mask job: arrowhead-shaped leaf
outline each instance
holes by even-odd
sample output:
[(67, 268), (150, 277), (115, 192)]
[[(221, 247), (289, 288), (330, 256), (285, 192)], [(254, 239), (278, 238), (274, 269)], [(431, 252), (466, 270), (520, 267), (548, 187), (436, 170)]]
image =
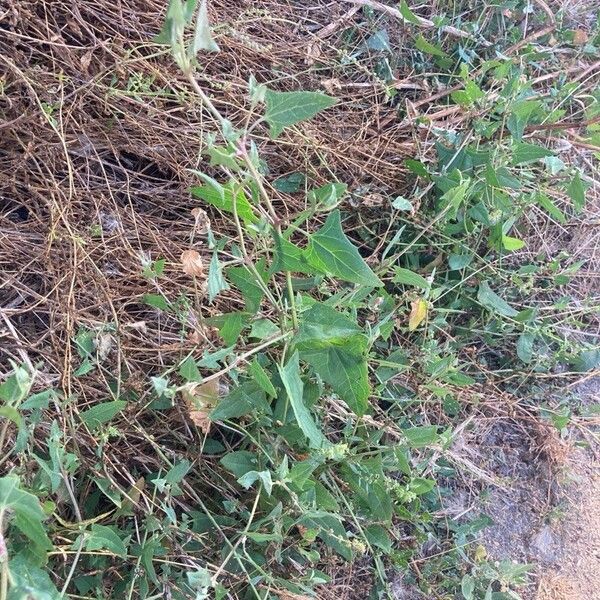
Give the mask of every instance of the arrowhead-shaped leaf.
[(311, 118), (321, 111), (330, 107), (336, 103), (336, 99), (319, 92), (309, 92), (305, 91), (293, 92), (280, 92), (268, 90), (265, 95), (266, 110), (264, 119), (270, 124), (271, 137), (275, 138), (282, 132), (284, 128)]
[(330, 213), (326, 221), (319, 231), (312, 235), (306, 253), (308, 262), (320, 271), (350, 282), (375, 287), (381, 287), (382, 283), (365, 262), (356, 248), (345, 235), (341, 227), (340, 211), (336, 210)]
[(484, 281), (479, 286), (477, 297), (478, 301), (487, 309), (494, 313), (509, 317), (515, 317), (519, 312), (511, 306), (502, 298), (495, 293), (490, 287), (488, 283)]
[(356, 323), (332, 308), (323, 304), (315, 304), (304, 316), (295, 341), (302, 359), (309, 363), (320, 376), (348, 405), (356, 414), (363, 415), (367, 409), (370, 390), (366, 359), (368, 340)]

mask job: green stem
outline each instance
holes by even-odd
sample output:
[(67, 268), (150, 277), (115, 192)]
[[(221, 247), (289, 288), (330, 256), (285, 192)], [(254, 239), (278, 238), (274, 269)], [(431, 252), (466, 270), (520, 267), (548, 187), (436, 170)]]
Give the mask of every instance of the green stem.
[[(244, 147), (242, 154), (243, 159), (250, 174), (258, 186), (259, 192), (267, 207), (269, 216), (279, 235), (283, 234), (282, 233), (280, 220), (275, 210), (270, 197), (263, 183), (261, 174), (259, 173)], [(185, 73), (192, 87), (197, 94), (208, 111), (218, 120), (219, 124), (223, 127), (225, 119), (199, 84), (194, 76), (194, 70), (190, 66)], [(290, 299), (290, 307), (292, 315), (292, 322), (294, 330), (298, 328), (298, 319), (291, 279), (291, 273), (286, 271), (286, 276), (288, 292)], [(247, 258), (243, 237), (236, 210), (236, 204), (234, 200), (234, 214), (242, 248), (245, 258)], [(262, 281), (259, 276), (259, 286)], [(253, 264), (251, 263), (248, 258), (248, 264)]]
[(8, 553), (3, 531), (3, 522), (4, 512), (3, 509), (0, 513), (0, 600), (6, 600), (8, 593)]

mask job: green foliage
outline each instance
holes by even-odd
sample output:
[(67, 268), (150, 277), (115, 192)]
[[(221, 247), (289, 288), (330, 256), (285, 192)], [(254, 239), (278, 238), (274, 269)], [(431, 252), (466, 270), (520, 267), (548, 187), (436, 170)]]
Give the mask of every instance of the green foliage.
[(270, 126), (270, 133), (273, 138), (278, 137), (285, 128), (313, 117), (318, 113), (336, 104), (336, 99), (319, 92), (282, 92), (267, 90), (264, 99), (266, 107), (264, 118)]
[(340, 211), (334, 210), (328, 217), (326, 221), (319, 230), (310, 236), (309, 243), (306, 253), (307, 262), (319, 271), (343, 280), (363, 285), (377, 287), (382, 285), (381, 281), (372, 271), (365, 262), (354, 245), (346, 237), (341, 227)]
[(288, 361), (286, 365), (279, 368), (280, 377), (293, 410), (298, 425), (308, 439), (311, 448), (320, 448), (324, 445), (325, 441), (323, 434), (319, 429), (304, 402), (304, 385), (300, 376), (299, 358), (297, 350)]
[[(428, 119), (435, 111), (405, 115), (395, 87), (394, 38), (366, 8), (360, 17), (373, 29), (363, 38), (350, 27), (341, 38), (361, 41), (354, 53), (340, 52), (340, 71), (374, 55), (392, 75), (373, 78), (407, 124), (428, 133), (423, 153), (405, 161), (407, 182), (399, 191), (392, 180), (376, 192), (388, 195), (373, 217), (353, 201), (364, 194), (363, 186), (338, 182), (330, 164), (300, 164), (283, 177), (273, 173), (264, 145), (285, 151), (279, 135), (336, 105), (337, 99), (316, 91), (279, 91), (250, 79), (246, 119), (233, 123), (224, 118), (198, 84), (197, 52), (219, 50), (208, 23), (206, 1), (171, 0), (158, 42), (165, 43), (219, 129), (205, 135), (192, 195), (207, 211), (227, 219), (223, 231), (202, 240), (211, 255), (205, 280), (173, 291), (169, 258), (143, 263), (140, 303), (147, 312), (159, 313), (167, 341), (180, 353), (169, 363), (148, 364), (148, 382), (127, 381), (127, 363), (111, 374), (99, 353), (100, 330), (81, 328), (72, 340), (80, 389), (29, 396), (35, 373), (17, 364), (0, 386), (0, 450), (6, 449), (7, 432), (15, 432), (15, 448), (35, 469), (0, 477), (0, 513), (10, 576), (9, 598), (57, 598), (56, 581), (65, 581), (64, 557), (78, 560), (66, 591), (78, 597), (258, 598), (309, 597), (328, 580), (322, 565), (357, 558), (375, 575), (371, 598), (391, 597), (387, 575), (393, 568), (414, 579), (425, 597), (501, 598), (523, 583), (528, 567), (489, 562), (472, 554), (471, 545), (487, 519), (439, 520), (445, 487), (457, 474), (455, 438), (485, 390), (503, 389), (508, 380), (526, 384), (531, 371), (549, 378), (558, 365), (583, 373), (598, 368), (598, 348), (566, 342), (560, 328), (577, 325), (592, 311), (584, 308), (568, 319), (567, 288), (582, 264), (530, 252), (525, 225), (541, 214), (563, 225), (584, 209), (587, 177), (531, 131), (556, 122), (569, 107), (569, 94), (558, 88), (542, 95), (530, 82), (546, 58), (532, 48), (513, 60), (477, 44), (481, 23), (468, 23), (460, 43), (446, 36), (449, 17), (439, 15), (423, 36), (423, 19), (403, 0), (398, 7), (411, 38), (412, 67), (438, 90), (448, 114), (467, 114), (461, 127)], [(93, 372), (105, 378), (110, 393), (104, 402), (73, 411), (79, 393), (89, 404), (85, 377)], [(140, 453), (127, 473), (121, 443), (128, 434)], [(44, 410), (74, 415), (63, 429), (56, 420), (40, 428)], [(572, 412), (567, 410), (543, 413), (559, 428), (567, 427)], [(419, 551), (432, 540), (441, 550), (426, 556)], [(279, 204), (291, 193), (299, 214)], [(84, 447), (72, 436), (79, 431), (94, 443)], [(418, 576), (410, 570), (416, 559), (425, 571)], [(299, 127), (285, 141), (300, 144)], [(58, 567), (62, 574), (50, 578), (46, 572)], [(121, 427), (135, 413), (135, 426)]]

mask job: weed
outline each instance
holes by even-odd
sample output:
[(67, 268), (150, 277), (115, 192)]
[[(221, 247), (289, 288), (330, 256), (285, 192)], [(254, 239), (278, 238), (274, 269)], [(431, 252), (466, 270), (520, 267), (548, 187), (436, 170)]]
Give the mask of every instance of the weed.
[[(83, 379), (95, 374), (105, 382), (104, 400), (85, 405), (63, 388), (31, 393), (38, 366), (15, 363), (0, 389), (0, 464), (11, 469), (0, 481), (0, 599), (77, 597), (298, 599), (310, 597), (331, 580), (326, 568), (336, 561), (367, 561), (373, 576), (371, 598), (392, 597), (391, 573), (399, 571), (428, 598), (516, 598), (531, 566), (489, 560), (480, 532), (491, 522), (487, 515), (447, 522), (434, 517), (461, 466), (451, 448), (476, 409), (566, 367), (568, 375), (598, 368), (598, 347), (563, 334), (564, 328), (580, 329), (598, 306), (572, 303), (565, 291), (584, 265), (565, 253), (527, 253), (529, 227), (543, 219), (565, 226), (584, 211), (590, 176), (561, 153), (560, 135), (575, 125), (585, 131), (582, 143), (597, 149), (598, 93), (589, 93), (584, 78), (561, 78), (542, 93), (536, 66), (553, 59), (506, 27), (507, 10), (488, 7), (487, 40), (479, 17), (456, 24), (448, 15), (425, 20), (402, 1), (399, 10), (376, 2), (360, 2), (374, 30), (365, 41), (346, 30), (339, 70), (357, 67), (383, 84), (386, 101), (395, 104), (401, 91), (393, 75), (399, 61), (377, 11), (384, 10), (409, 29), (415, 68), (445, 87), (428, 98), (407, 102), (402, 126), (433, 141), (404, 163), (409, 180), (401, 194), (377, 193), (336, 180), (316, 182), (302, 170), (273, 177), (260, 149), (268, 143), (285, 150), (291, 132), (336, 110), (336, 98), (320, 91), (284, 90), (251, 77), (245, 90), (247, 111), (243, 120), (227, 117), (200, 83), (203, 55), (220, 50), (208, 23), (206, 0), (171, 0), (158, 43), (166, 44), (194, 96), (217, 127), (205, 132), (191, 195), (198, 202), (189, 243), (177, 263), (163, 256), (136, 256), (143, 289), (138, 298), (142, 310), (158, 316), (171, 337), (193, 341), (193, 349), (174, 362), (156, 364), (145, 382), (137, 382), (109, 362), (120, 332), (118, 322), (81, 325), (71, 344), (79, 362), (72, 376)], [(157, 77), (137, 74), (122, 93), (137, 99), (171, 90), (153, 91)], [(566, 405), (541, 407), (541, 415), (558, 429), (567, 427), (572, 412)], [(275, 193), (305, 195), (302, 211), (289, 212)], [(440, 98), (449, 99), (441, 114), (419, 114), (418, 108)], [(174, 291), (165, 278), (174, 268), (190, 283)], [(506, 51), (488, 52), (493, 33), (506, 36)], [(224, 214), (231, 228), (212, 229), (212, 214)], [(133, 447), (142, 457), (136, 470), (125, 466)], [(104, 224), (89, 225), (92, 241), (105, 235)], [(443, 119), (462, 114), (457, 128)], [(181, 429), (165, 425), (177, 413)], [(217, 314), (206, 314), (205, 306), (218, 306)], [(596, 54), (595, 38), (584, 51)]]

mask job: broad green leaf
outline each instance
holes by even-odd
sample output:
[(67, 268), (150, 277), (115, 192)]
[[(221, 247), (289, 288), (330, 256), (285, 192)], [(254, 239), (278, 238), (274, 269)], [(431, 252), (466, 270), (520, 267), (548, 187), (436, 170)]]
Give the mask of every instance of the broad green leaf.
[(142, 299), (145, 304), (166, 312), (170, 309), (170, 305), (168, 301), (161, 295), (157, 294), (144, 294)]
[(273, 272), (279, 272), (286, 271), (311, 275), (316, 274), (319, 270), (308, 261), (306, 251), (293, 244), (284, 238), (277, 232), (273, 230), (274, 244), (274, 262), (272, 268)]
[(210, 419), (214, 421), (220, 421), (243, 416), (247, 414), (259, 411), (270, 414), (271, 410), (270, 406), (265, 397), (265, 392), (255, 382), (247, 381), (236, 387), (224, 398), (220, 401), (218, 405), (210, 414)]
[(348, 405), (353, 412), (359, 416), (364, 414), (368, 407), (368, 399), (370, 392), (366, 359), (353, 353), (353, 340), (349, 339), (344, 345), (340, 346), (333, 345), (321, 348), (307, 348), (301, 351), (302, 359), (309, 363), (324, 381), (330, 385), (333, 389)]
[(248, 374), (252, 376), (255, 382), (264, 390), (266, 394), (272, 398), (276, 398), (277, 394), (276, 390), (271, 381), (271, 376), (258, 361), (256, 358), (250, 363), (247, 370)]
[(326, 444), (326, 440), (322, 433), (316, 424), (311, 413), (305, 404), (303, 398), (304, 386), (300, 377), (299, 358), (298, 352), (296, 350), (285, 366), (278, 368), (281, 379), (291, 404), (298, 425), (308, 439), (310, 447), (315, 448), (321, 448)]
[(246, 489), (248, 489), (257, 481), (262, 482), (264, 489), (268, 496), (271, 495), (273, 484), (270, 471), (249, 471), (238, 479), (239, 484)]
[(468, 68), (464, 61), (461, 65), (461, 76), (464, 81), (464, 89), (452, 93), (451, 96), (455, 102), (466, 107), (470, 107), (485, 96), (484, 92), (479, 87), (469, 76)]
[(199, 382), (203, 379), (196, 363), (192, 356), (188, 356), (181, 364), (179, 368), (179, 373), (186, 381), (191, 382)]
[(592, 371), (600, 365), (600, 349), (596, 348), (590, 348), (592, 349), (583, 350), (570, 361), (570, 363), (575, 371), (580, 372)]
[(405, 0), (401, 0), (400, 4), (398, 9), (404, 20), (410, 23), (418, 25), (420, 24), (420, 20), (411, 10), (407, 4)]
[(229, 286), (223, 275), (220, 262), (216, 250), (212, 256), (209, 268), (207, 287), (209, 302), (212, 302), (217, 295), (221, 292), (229, 289)]
[(47, 550), (51, 549), (52, 545), (42, 524), (46, 517), (37, 497), (21, 488), (19, 478), (13, 474), (0, 478), (0, 514), (4, 514), (4, 526), (9, 523), (21, 531), (35, 546), (37, 551), (43, 554)]
[(397, 210), (404, 211), (409, 211), (413, 210), (413, 204), (407, 199), (402, 196), (397, 196), (392, 203), (392, 207)]
[(383, 522), (387, 522), (391, 521), (393, 508), (390, 494), (373, 469), (369, 466), (357, 466), (346, 463), (342, 465), (340, 469), (342, 477), (348, 484), (350, 488), (356, 495), (360, 505), (368, 512), (373, 520)]
[(33, 378), (27, 369), (23, 366), (17, 365), (11, 361), (14, 371), (0, 386), (0, 399), (14, 406), (16, 406), (26, 397), (30, 390), (33, 382)]
[(475, 579), (470, 575), (467, 574), (463, 576), (461, 583), (461, 592), (465, 600), (473, 600), (473, 595), (475, 588)]
[(386, 529), (380, 525), (371, 525), (364, 529), (366, 538), (371, 546), (375, 546), (382, 550), (388, 555), (392, 550), (392, 543), (390, 538)]
[(306, 253), (309, 263), (322, 272), (346, 281), (373, 287), (381, 287), (382, 283), (365, 262), (356, 248), (345, 235), (341, 227), (340, 211), (336, 210), (331, 212), (321, 229), (311, 236)]
[(507, 121), (507, 127), (516, 141), (521, 141), (525, 127), (528, 123), (532, 115), (540, 111), (541, 105), (541, 101), (537, 100), (525, 100), (514, 103), (510, 115)]
[(416, 287), (426, 290), (429, 289), (430, 285), (428, 281), (424, 277), (419, 274), (404, 268), (396, 267), (394, 270), (394, 276), (392, 280), (395, 283)]
[(271, 138), (276, 138), (287, 127), (311, 118), (320, 112), (336, 104), (336, 99), (319, 92), (308, 92), (304, 91), (294, 92), (279, 92), (268, 89), (265, 94), (266, 111), (264, 117), (270, 127)]
[(377, 51), (384, 51), (390, 53), (392, 52), (390, 45), (389, 35), (386, 29), (379, 29), (366, 40), (366, 44), (367, 48)]
[(572, 200), (575, 211), (579, 214), (583, 209), (585, 205), (585, 191), (579, 172), (577, 172), (569, 184), (567, 188), (567, 193), (570, 199)]
[(521, 142), (513, 145), (512, 148), (512, 154), (511, 161), (513, 165), (527, 164), (548, 156), (553, 156), (554, 152), (544, 147), (534, 144)]
[(201, 567), (193, 571), (188, 571), (186, 574), (188, 584), (194, 591), (194, 600), (207, 600), (209, 597), (209, 589), (212, 584), (212, 578), (210, 572), (205, 568)]
[[(229, 213), (234, 213), (234, 192), (231, 185), (222, 186), (222, 196), (220, 190), (211, 185), (199, 186), (191, 187), (190, 192), (194, 197), (200, 198), (209, 204)], [(252, 207), (243, 190), (238, 190), (235, 196), (235, 208), (240, 219), (246, 223), (255, 223), (259, 220), (254, 213)]]
[(260, 278), (263, 283), (267, 283), (269, 276), (264, 267), (264, 260), (260, 259), (255, 265), (256, 274), (248, 268), (244, 266), (238, 267), (232, 267), (226, 270), (226, 276), (230, 281), (241, 293), (244, 299), (246, 312), (253, 315), (259, 310), (264, 294), (264, 288), (260, 284)]
[(226, 313), (205, 319), (205, 322), (210, 325), (217, 327), (219, 330), (219, 334), (227, 346), (233, 346), (239, 340), (240, 334), (246, 325), (247, 319), (247, 315), (242, 312), (236, 311), (234, 312)]
[(486, 308), (493, 313), (509, 317), (515, 317), (519, 312), (511, 306), (502, 298), (495, 293), (490, 287), (488, 283), (484, 281), (479, 286), (477, 297), (478, 301)]
[(99, 550), (106, 550), (119, 557), (124, 558), (127, 554), (127, 548), (124, 542), (116, 532), (114, 527), (110, 527), (97, 524), (92, 524), (90, 533), (86, 534), (85, 549), (89, 552), (93, 552)]
[(418, 176), (426, 179), (430, 179), (430, 175), (425, 164), (418, 160), (414, 159), (407, 159), (403, 162), (409, 170)]
[(196, 0), (170, 0), (163, 26), (160, 33), (154, 38), (154, 42), (158, 44), (165, 44), (174, 46), (179, 43), (179, 35), (184, 29), (186, 24), (190, 22), (196, 6)]
[(219, 52), (219, 47), (213, 38), (210, 28), (207, 7), (207, 0), (201, 0), (200, 6), (198, 12), (193, 42), (191, 46), (191, 55), (194, 56), (201, 50), (212, 52)]
[(167, 483), (172, 485), (180, 483), (184, 478), (189, 471), (191, 467), (191, 463), (187, 460), (183, 460), (173, 466), (166, 474), (164, 478)]
[(455, 219), (459, 209), (467, 197), (467, 195), (470, 190), (470, 186), (471, 182), (469, 178), (463, 181), (447, 190), (443, 195), (440, 200), (442, 207), (451, 207), (450, 216), (451, 214)]
[(0, 406), (0, 419), (5, 418), (13, 422), (18, 427), (20, 427), (22, 423), (22, 419), (20, 414), (18, 410), (13, 407), (9, 406)]
[(86, 410), (80, 414), (81, 420), (92, 430), (97, 428), (101, 425), (107, 423), (117, 416), (127, 405), (127, 401), (117, 400), (109, 402), (101, 403)]
[(297, 335), (294, 340), (299, 348), (325, 346), (333, 344), (340, 345), (344, 344), (349, 338), (362, 337), (363, 341), (356, 348), (355, 353), (362, 354), (366, 349), (367, 339), (356, 322), (330, 306), (322, 303), (315, 303), (310, 309), (303, 314), (301, 324)]
[(318, 537), (329, 547), (349, 561), (352, 560), (353, 555), (350, 547), (347, 541), (347, 533), (344, 528), (338, 515), (321, 511), (304, 513), (299, 519), (297, 524), (309, 529), (316, 529), (318, 532)]
[(308, 200), (314, 205), (324, 209), (331, 209), (337, 205), (347, 192), (348, 186), (345, 184), (337, 182), (330, 182), (311, 191), (308, 195)]
[(509, 170), (505, 167), (499, 167), (495, 169), (492, 164), (488, 164), (485, 171), (485, 179), (488, 184), (494, 187), (499, 188), (520, 189), (522, 185), (519, 179), (513, 176)]
[(39, 568), (24, 551), (11, 558), (8, 564), (9, 574), (9, 578), (12, 583), (6, 600), (57, 600), (62, 597), (46, 570)]
[(418, 478), (411, 479), (409, 486), (410, 491), (417, 495), (422, 495), (427, 493), (434, 488), (436, 483), (435, 480), (422, 478)]
[(502, 244), (505, 249), (509, 251), (516, 251), (522, 249), (526, 245), (523, 240), (505, 235), (502, 235)]
[(261, 340), (265, 340), (271, 338), (280, 334), (281, 332), (280, 326), (268, 319), (258, 319), (252, 323), (251, 331), (248, 335), (249, 338), (256, 338)]
[(460, 270), (468, 266), (473, 260), (474, 256), (471, 254), (450, 254), (448, 261), (449, 268), (452, 270)]
[(528, 332), (523, 332), (519, 337), (517, 341), (516, 347), (517, 355), (523, 362), (527, 364), (531, 362), (533, 355), (533, 346), (535, 339), (535, 334)]
[(314, 459), (307, 459), (293, 465), (286, 478), (289, 481), (300, 490), (302, 490), (312, 474), (319, 465), (319, 461)]
[(415, 45), (417, 49), (427, 54), (428, 54), (444, 58), (448, 56), (442, 49), (434, 45), (429, 42), (420, 34), (415, 41)]
[(258, 463), (257, 457), (254, 453), (247, 451), (235, 451), (227, 454), (221, 458), (220, 463), (238, 478), (239, 478), (251, 471), (256, 470)]
[[(209, 144), (204, 152), (210, 157), (210, 166), (222, 166), (234, 173), (239, 172), (240, 170), (240, 162), (236, 154), (236, 149), (233, 144), (223, 145)], [(238, 196), (238, 214), (240, 214), (240, 200)], [(231, 200), (231, 210), (227, 212), (232, 212), (233, 204)]]
[(567, 219), (565, 215), (547, 195), (541, 192), (534, 195), (534, 202), (544, 209), (547, 213), (557, 221), (562, 224), (566, 223)]
[(434, 425), (429, 425), (423, 426), (414, 427), (402, 430), (402, 433), (406, 439), (408, 445), (412, 448), (422, 448), (437, 443), (439, 439), (438, 431), (438, 427)]
[(306, 173), (295, 172), (277, 179), (271, 184), (275, 189), (281, 192), (288, 193), (296, 193), (304, 190), (306, 183)]
[(370, 392), (366, 359), (368, 339), (357, 325), (347, 317), (327, 305), (317, 303), (303, 315), (298, 333), (294, 341), (302, 359), (309, 363), (320, 376), (348, 405), (357, 415), (362, 415), (368, 407), (368, 399)]

